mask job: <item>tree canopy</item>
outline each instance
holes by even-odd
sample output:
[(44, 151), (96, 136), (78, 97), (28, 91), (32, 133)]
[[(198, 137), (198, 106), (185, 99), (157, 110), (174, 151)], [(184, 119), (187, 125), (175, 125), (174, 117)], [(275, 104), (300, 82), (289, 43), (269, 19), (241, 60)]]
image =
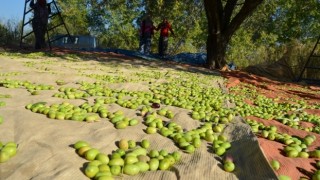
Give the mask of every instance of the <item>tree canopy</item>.
[[(90, 34), (98, 37), (100, 46), (112, 48), (137, 49), (139, 40), (138, 36), (139, 26), (139, 19), (146, 13), (152, 14), (153, 20), (156, 26), (161, 22), (162, 17), (166, 16), (172, 25), (177, 35), (174, 39), (170, 39), (171, 48), (169, 49), (170, 53), (189, 52), (204, 52), (205, 48), (204, 40), (206, 36), (206, 21), (203, 3), (202, 1), (187, 0), (183, 2), (176, 1), (162, 0), (110, 0), (106, 1), (98, 0), (93, 0), (87, 1), (83, 0), (79, 3), (75, 3), (70, 0), (59, 0), (58, 3), (62, 10), (63, 15), (69, 29), (72, 34)], [(155, 52), (157, 43), (153, 43)], [(158, 39), (158, 34), (156, 34), (154, 39)], [(73, 6), (70, 4), (77, 4), (77, 6)], [(75, 17), (76, 13), (80, 16)], [(64, 13), (67, 9), (68, 13)]]

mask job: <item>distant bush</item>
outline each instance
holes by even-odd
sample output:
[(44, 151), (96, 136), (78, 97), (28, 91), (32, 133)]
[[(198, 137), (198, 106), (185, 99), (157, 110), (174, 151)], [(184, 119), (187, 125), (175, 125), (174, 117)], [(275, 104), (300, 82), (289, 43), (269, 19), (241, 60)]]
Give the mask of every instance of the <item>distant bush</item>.
[(19, 22), (11, 19), (9, 20), (5, 21), (7, 22), (0, 21), (0, 44), (1, 46), (12, 45), (18, 45), (20, 40), (21, 30), (21, 23), (17, 23)]

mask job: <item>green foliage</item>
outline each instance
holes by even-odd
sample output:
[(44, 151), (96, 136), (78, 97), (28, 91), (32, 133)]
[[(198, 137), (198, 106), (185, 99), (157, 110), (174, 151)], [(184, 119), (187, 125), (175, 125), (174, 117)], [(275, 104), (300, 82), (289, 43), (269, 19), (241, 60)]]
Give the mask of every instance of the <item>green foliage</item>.
[(21, 24), (19, 24), (17, 20), (7, 20), (7, 22), (1, 22), (0, 20), (0, 45), (12, 45), (18, 42), (20, 37), (21, 28)]
[(260, 36), (258, 39), (254, 39), (255, 34), (256, 32), (252, 30), (248, 30), (244, 28), (240, 28), (236, 33), (232, 39), (230, 43), (230, 47), (227, 53), (227, 58), (229, 62), (233, 62), (240, 67), (246, 67), (252, 65), (259, 64), (265, 62), (270, 62), (274, 61), (280, 57), (276, 52), (278, 48), (282, 49), (274, 44), (276, 44), (277, 36), (273, 34), (268, 34), (265, 32), (260, 32)]
[(311, 50), (319, 34), (319, 28), (320, 24), (318, 19), (320, 19), (320, 6), (319, 1), (303, 1), (303, 2), (291, 0), (287, 1), (283, 0), (274, 1), (270, 0), (266, 0), (250, 18), (245, 21), (231, 40), (227, 54), (227, 61), (234, 61), (239, 67), (243, 67), (263, 63), (271, 63), (281, 59), (286, 59), (288, 65), (295, 74), (298, 74)]
[(140, 14), (138, 1), (128, 1), (125, 3), (120, 3), (120, 1), (107, 1), (109, 2), (104, 4), (105, 14), (104, 16), (106, 24), (106, 28), (105, 32), (100, 36), (104, 38), (106, 42), (105, 46), (111, 48), (136, 49), (138, 46), (138, 31), (137, 26), (134, 26), (135, 21), (136, 21)]
[[(61, 9), (62, 16), (70, 33), (74, 35), (85, 35), (89, 34), (89, 29), (88, 25), (89, 25), (87, 17), (88, 11), (87, 5), (87, 1), (85, 0), (57, 0), (57, 3)], [(55, 16), (55, 20), (54, 18), (52, 24), (57, 25), (55, 24), (61, 23), (61, 21), (58, 16)], [(64, 27), (63, 26), (59, 26), (59, 28), (57, 32), (65, 33)]]
[(304, 42), (308, 38), (313, 37), (318, 35), (320, 26), (319, 20), (320, 18), (320, 5), (319, 1), (315, 0), (305, 1), (300, 1), (288, 0), (286, 1), (279, 1), (272, 16), (273, 18), (269, 20), (273, 26), (269, 30), (270, 32), (274, 32), (279, 35), (279, 40), (284, 42), (288, 42), (292, 39), (298, 39)]
[[(88, 1), (84, 0), (77, 1), (75, 0), (57, 0), (57, 4), (68, 29), (72, 35), (84, 35), (89, 34), (97, 36), (100, 46), (104, 48), (112, 48), (137, 49), (139, 41), (139, 37), (138, 33), (139, 29), (138, 22), (143, 14), (143, 12), (150, 12), (153, 16), (153, 20), (157, 26), (165, 15), (170, 21), (176, 34), (176, 38), (170, 38), (169, 45), (169, 53), (190, 52), (198, 52), (198, 49), (204, 49), (205, 44), (204, 42), (206, 35), (206, 22), (203, 9), (203, 5), (201, 1), (195, 1), (189, 0), (185, 3), (174, 1), (152, 1), (136, 0), (132, 1), (118, 0), (105, 1), (97, 0)], [(50, 20), (49, 27), (53, 27), (61, 23), (58, 15)], [(157, 48), (159, 33), (157, 32), (153, 39), (153, 52), (157, 52)], [(59, 26), (52, 35), (59, 34), (66, 34), (64, 26)], [(187, 16), (191, 13), (195, 14), (195, 16)], [(55, 11), (54, 7), (52, 10)]]

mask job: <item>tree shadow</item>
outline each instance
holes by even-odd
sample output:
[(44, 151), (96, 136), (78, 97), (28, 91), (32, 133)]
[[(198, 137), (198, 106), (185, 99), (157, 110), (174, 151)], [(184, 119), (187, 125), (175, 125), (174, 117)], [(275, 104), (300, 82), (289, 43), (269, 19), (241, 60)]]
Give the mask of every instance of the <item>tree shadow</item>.
[(303, 98), (318, 99), (320, 100), (320, 96), (315, 94), (307, 93), (295, 90), (289, 90), (288, 93), (299, 96), (299, 97)]
[(206, 75), (221, 76), (218, 70), (210, 70), (206, 68), (202, 65), (190, 64), (178, 62), (169, 59), (167, 60), (163, 60), (154, 58), (150, 60), (137, 56), (132, 55), (120, 54), (124, 51), (134, 52), (135, 51), (123, 50), (119, 49), (109, 50), (105, 49), (101, 50), (95, 50), (89, 51), (74, 49), (59, 48), (55, 48), (43, 50), (35, 50), (31, 47), (25, 47), (23, 48), (17, 47), (4, 48), (4, 52), (19, 53), (23, 57), (28, 57), (29, 54), (36, 53), (42, 53), (38, 56), (43, 57), (57, 57), (65, 60), (69, 60), (74, 58), (76, 60), (81, 60), (86, 61), (95, 60), (99, 62), (103, 65), (106, 63), (117, 65), (125, 65), (138, 66), (136, 67), (142, 66), (159, 69), (165, 68), (172, 69), (180, 71), (184, 71), (192, 73), (198, 73)]
[(306, 170), (300, 167), (296, 167), (298, 171), (305, 175), (306, 176), (311, 179), (311, 178), (313, 174), (313, 173)]
[(286, 151), (285, 153), (284, 149), (278, 149), (281, 155), (282, 155), (286, 157)]

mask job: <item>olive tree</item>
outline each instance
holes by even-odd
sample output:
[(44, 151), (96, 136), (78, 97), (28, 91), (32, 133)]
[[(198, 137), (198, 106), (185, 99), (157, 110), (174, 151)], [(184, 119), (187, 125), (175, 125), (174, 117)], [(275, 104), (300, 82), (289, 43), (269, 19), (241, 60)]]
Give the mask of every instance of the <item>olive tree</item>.
[(207, 18), (208, 22), (207, 50), (207, 67), (211, 69), (215, 68), (219, 69), (226, 65), (226, 61), (225, 58), (227, 47), (232, 36), (239, 28), (241, 24), (245, 21), (263, 1), (264, 0), (204, 0), (204, 4)]

